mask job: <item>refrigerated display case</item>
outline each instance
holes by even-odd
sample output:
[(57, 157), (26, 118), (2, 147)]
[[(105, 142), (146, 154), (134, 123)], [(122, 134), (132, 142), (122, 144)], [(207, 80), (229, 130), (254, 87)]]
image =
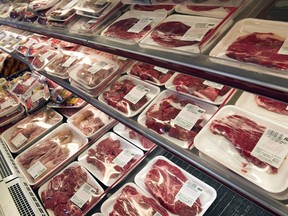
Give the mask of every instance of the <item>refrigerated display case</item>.
[[(218, 58), (208, 56), (206, 51), (202, 54), (175, 54), (163, 51), (157, 51), (135, 45), (128, 45), (120, 43), (116, 41), (111, 42), (98, 35), (90, 36), (85, 36), (69, 32), (58, 28), (38, 26), (31, 24), (0, 18), (0, 24), (6, 25), (27, 31), (45, 35), (104, 51), (121, 56), (145, 62), (191, 75), (204, 79), (216, 82), (242, 90), (276, 99), (288, 103), (288, 98), (287, 79), (274, 73), (276, 71), (260, 66), (252, 66), (247, 69), (245, 63), (240, 63), (236, 66), (229, 63), (229, 61)], [(282, 200), (240, 177), (236, 174), (230, 171), (203, 155), (194, 148), (192, 151), (181, 148), (173, 142), (159, 136), (140, 124), (137, 123), (136, 118), (125, 117), (101, 102), (76, 88), (71, 85), (66, 81), (55, 77), (40, 70), (39, 73), (49, 78), (59, 84), (117, 120), (133, 129), (158, 145), (187, 162), (192, 166), (196, 168), (218, 180), (223, 184), (233, 189), (276, 214), (287, 214), (288, 210), (285, 203), (286, 197)], [(245, 17), (256, 17), (262, 11), (273, 5), (274, 1), (266, 1), (251, 1), (250, 8), (243, 8), (241, 12), (233, 14), (230, 18), (234, 22)], [(210, 44), (215, 45), (221, 37), (220, 36)], [(266, 74), (259, 72), (259, 69), (268, 71)], [(12, 53), (16, 57), (24, 61), (24, 59)], [(217, 33), (223, 36), (226, 31)], [(233, 104), (233, 98), (228, 102)]]

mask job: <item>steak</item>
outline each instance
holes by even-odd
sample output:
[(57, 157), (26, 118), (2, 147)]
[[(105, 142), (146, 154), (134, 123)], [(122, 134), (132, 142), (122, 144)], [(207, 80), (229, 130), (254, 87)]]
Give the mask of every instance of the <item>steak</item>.
[(151, 148), (156, 145), (148, 139), (136, 132), (128, 128), (125, 129), (128, 130), (129, 130), (129, 138), (131, 139), (135, 139), (139, 140), (140, 144), (144, 147), (142, 148), (149, 149)]
[[(251, 153), (254, 148), (264, 132), (266, 128), (263, 126), (259, 125), (255, 122), (243, 116), (235, 114), (236, 115), (231, 115), (218, 119), (213, 120), (210, 126), (210, 130), (215, 134), (218, 134), (223, 136), (233, 144), (241, 156), (245, 158), (248, 162), (252, 163), (256, 166), (262, 168), (269, 168), (268, 172), (273, 174), (277, 173), (278, 169), (266, 163), (251, 155)], [(247, 166), (247, 164), (243, 164), (243, 168)], [(246, 171), (243, 169), (244, 173)]]
[(162, 84), (166, 82), (174, 73), (175, 72), (170, 70), (166, 73), (163, 73), (159, 71), (154, 68), (155, 66), (150, 64), (141, 62), (137, 62), (137, 63), (133, 65), (130, 71), (130, 74), (137, 76), (142, 80), (148, 80), (155, 83), (160, 84)]
[(278, 54), (279, 49), (280, 49), (284, 42), (284, 38), (277, 35), (273, 33), (263, 33), (255, 32), (240, 37), (227, 48), (226, 55), (231, 58), (235, 59), (239, 61), (253, 63), (268, 67), (273, 68), (284, 70), (288, 70), (288, 55)]
[[(60, 174), (52, 178), (49, 182), (46, 189), (42, 191), (41, 195), (41, 199), (46, 209), (52, 210), (55, 215), (72, 215), (70, 216), (82, 215), (82, 211), (87, 207), (94, 197), (90, 201), (89, 199), (82, 208), (82, 210), (76, 205), (69, 200), (85, 182), (86, 184), (88, 179), (86, 171), (85, 173), (80, 166), (75, 167), (70, 167), (66, 169)], [(99, 193), (97, 188), (95, 188), (97, 194)]]
[(188, 179), (182, 172), (181, 170), (164, 160), (158, 159), (153, 165), (151, 170), (147, 173), (145, 178), (144, 183), (148, 191), (158, 200), (160, 204), (174, 214), (181, 216), (193, 216), (199, 214), (202, 210), (202, 206), (201, 202), (198, 197), (192, 206), (190, 207), (182, 202), (176, 199), (177, 194), (183, 185)]
[(151, 198), (145, 196), (137, 192), (137, 190), (133, 187), (129, 185), (127, 185), (122, 191), (115, 203), (112, 212), (110, 212), (109, 216), (128, 216), (135, 215), (149, 216), (153, 216), (157, 214), (155, 213), (161, 214), (161, 216), (168, 216), (168, 214), (165, 209), (160, 206)]
[(151, 25), (148, 25), (142, 29), (139, 33), (129, 32), (127, 31), (131, 28), (140, 20), (137, 18), (128, 18), (126, 19), (120, 20), (111, 25), (105, 32), (104, 34), (109, 37), (122, 39), (127, 40), (137, 41), (143, 38), (147, 32), (151, 30)]
[(223, 96), (232, 88), (225, 86), (220, 90), (207, 85), (203, 84), (204, 80), (198, 78), (183, 74), (178, 74), (171, 83), (176, 86), (175, 87), (177, 91), (182, 92), (199, 97), (213, 101), (215, 101), (218, 96)]
[(261, 96), (256, 96), (255, 100), (257, 104), (258, 105), (268, 110), (281, 114), (288, 115), (288, 104), (276, 100)]

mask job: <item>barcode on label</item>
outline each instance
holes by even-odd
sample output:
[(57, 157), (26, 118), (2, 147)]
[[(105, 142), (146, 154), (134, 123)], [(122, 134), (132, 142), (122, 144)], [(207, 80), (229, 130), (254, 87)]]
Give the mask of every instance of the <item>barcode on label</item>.
[(203, 84), (214, 88), (220, 90), (224, 87), (224, 85), (210, 81), (206, 80), (203, 82)]
[(203, 188), (201, 187), (196, 183), (188, 180), (189, 181), (186, 181), (176, 195), (176, 199), (182, 202), (190, 207), (192, 207), (194, 203), (201, 194), (203, 192)]
[(40, 161), (38, 161), (34, 164), (27, 170), (30, 175), (35, 179), (37, 178), (44, 173), (47, 169)]
[(84, 183), (71, 198), (70, 200), (79, 207), (82, 208), (85, 203), (97, 192), (97, 190), (89, 185), (90, 184)]
[(77, 57), (72, 56), (68, 58), (62, 65), (62, 67), (66, 67), (66, 68), (70, 67), (77, 58)]
[(141, 18), (135, 25), (130, 28), (127, 32), (135, 33), (139, 33), (140, 32), (148, 25), (153, 21), (153, 18)]
[(281, 144), (288, 144), (288, 137), (287, 137), (283, 134), (270, 129), (268, 129), (266, 133), (269, 138), (275, 142)]
[(209, 23), (194, 23), (196, 24), (192, 25), (190, 29), (184, 34), (180, 40), (191, 41), (201, 41), (206, 34), (215, 24)]
[(128, 94), (124, 96), (124, 100), (125, 99), (129, 101), (134, 104), (135, 104), (145, 96), (149, 91), (149, 89), (144, 86), (140, 85), (136, 85)]
[(21, 133), (18, 134), (18, 135), (11, 140), (12, 144), (14, 144), (17, 148), (27, 141), (27, 138)]
[(124, 167), (135, 155), (136, 154), (127, 149), (124, 149), (113, 161), (113, 163), (119, 165), (120, 167)]

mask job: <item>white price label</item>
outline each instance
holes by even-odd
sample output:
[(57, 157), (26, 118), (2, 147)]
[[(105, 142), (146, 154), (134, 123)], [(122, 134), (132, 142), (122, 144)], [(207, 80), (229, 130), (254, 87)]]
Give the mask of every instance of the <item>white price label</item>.
[(136, 154), (127, 149), (124, 149), (113, 161), (113, 163), (119, 165), (121, 167), (125, 166), (135, 155)]
[(189, 206), (190, 207), (192, 207), (194, 203), (201, 194), (203, 190), (204, 189), (197, 184), (193, 182), (188, 180), (189, 181), (186, 181), (178, 192), (175, 198), (185, 204)]
[(61, 9), (63, 10), (74, 9), (72, 7), (80, 0), (73, 0), (70, 2)]
[(155, 66), (154, 68), (155, 70), (160, 72), (164, 74), (167, 74), (169, 70), (161, 67)]
[(187, 104), (179, 113), (176, 117), (176, 118), (172, 120), (172, 123), (177, 125), (189, 131), (192, 129), (198, 120), (205, 112), (205, 110), (200, 108), (197, 106), (191, 104)]
[(288, 153), (288, 135), (275, 131), (271, 129), (266, 129), (259, 140), (256, 145), (253, 149), (251, 153), (251, 155), (257, 158), (262, 161), (267, 163), (274, 167), (279, 168), (284, 160)]
[(24, 44), (23, 45), (23, 46), (28, 47), (29, 47), (37, 42), (35, 39), (31, 38)]
[(122, 56), (118, 56), (117, 59), (122, 61), (126, 61), (127, 59), (127, 58)]
[(35, 46), (34, 44), (32, 48), (35, 49), (37, 49), (41, 47), (41, 46), (45, 46), (48, 44), (45, 42), (39, 42), (41, 43), (36, 43)]
[(224, 85), (210, 81), (206, 80), (203, 82), (203, 84), (214, 88), (220, 90), (224, 87)]
[(77, 58), (78, 57), (72, 56), (68, 58), (62, 65), (62, 67), (66, 67), (67, 68), (71, 66), (75, 61)]
[(90, 67), (87, 71), (93, 74), (97, 73), (98, 71), (105, 68), (105, 67), (109, 64), (103, 61), (101, 61), (97, 63), (92, 65), (92, 67)]
[(32, 95), (31, 99), (32, 103), (33, 103), (41, 99), (41, 97), (42, 99), (44, 95), (44, 91), (42, 90), (37, 91), (35, 94)]
[(88, 184), (86, 183), (84, 183), (73, 196), (72, 196), (70, 200), (80, 208), (82, 208), (85, 203), (96, 193), (96, 189), (95, 189)]
[(7, 108), (8, 107), (13, 105), (15, 101), (13, 99), (9, 99), (7, 100), (3, 103), (1, 105), (1, 110), (3, 110)]
[(135, 25), (130, 28), (127, 32), (135, 33), (139, 33), (140, 32), (148, 25), (153, 21), (153, 18), (141, 18)]
[(54, 54), (53, 52), (49, 51), (45, 53), (41, 56), (40, 56), (39, 60), (42, 62), (46, 60), (48, 58)]
[(140, 85), (136, 85), (128, 94), (124, 96), (124, 100), (125, 99), (129, 101), (134, 104), (135, 104), (145, 96), (149, 91), (149, 89), (148, 89), (144, 86)]
[(30, 175), (35, 179), (37, 178), (44, 173), (47, 169), (40, 161), (38, 161), (27, 170)]
[(288, 37), (287, 36), (285, 40), (284, 41), (284, 42), (278, 52), (278, 54), (287, 55), (288, 55)]
[(31, 78), (27, 78), (29, 79), (22, 83), (24, 84), (22, 85), (29, 86), (37, 79), (34, 77), (29, 77)]
[(210, 29), (214, 27), (215, 24), (211, 23), (195, 23), (182, 37), (180, 40), (187, 41), (201, 41), (206, 34)]
[(16, 134), (18, 135), (11, 140), (12, 144), (14, 144), (17, 148), (23, 144), (27, 141), (27, 139), (22, 133), (18, 133), (20, 134)]

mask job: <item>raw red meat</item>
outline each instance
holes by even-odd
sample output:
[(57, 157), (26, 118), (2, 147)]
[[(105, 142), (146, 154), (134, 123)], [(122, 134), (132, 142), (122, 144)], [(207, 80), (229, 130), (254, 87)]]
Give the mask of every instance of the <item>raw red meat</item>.
[[(151, 38), (157, 43), (163, 46), (168, 47), (173, 47), (190, 46), (200, 42), (195, 40), (194, 41), (182, 40), (181, 39), (181, 38), (191, 27), (179, 21), (168, 21), (170, 22), (166, 22), (162, 23), (155, 28), (151, 34)], [(209, 31), (205, 34), (207, 35), (210, 31)]]
[(202, 210), (202, 206), (201, 202), (199, 198), (197, 198), (194, 204), (190, 207), (182, 202), (175, 199), (177, 194), (183, 185), (188, 179), (181, 171), (181, 170), (164, 160), (160, 159), (153, 164), (152, 168), (146, 175), (144, 182), (147, 189), (159, 202), (160, 204), (174, 214), (181, 216), (193, 216), (199, 214)]
[(168, 135), (177, 139), (184, 141), (193, 142), (193, 139), (202, 128), (201, 123), (203, 121), (203, 117), (199, 119), (194, 126), (191, 131), (182, 128), (176, 125), (172, 126), (171, 120), (175, 119), (185, 105), (193, 102), (178, 99), (176, 95), (172, 95), (168, 97), (163, 99), (159, 104), (155, 104), (151, 106), (148, 110), (146, 114), (146, 121), (145, 123), (147, 127), (155, 131), (160, 134), (168, 133)]
[[(3, 92), (0, 92), (0, 117), (2, 112), (3, 113), (10, 109), (14, 106), (16, 106), (19, 102), (18, 98), (13, 94), (7, 91)], [(3, 106), (4, 109), (1, 109), (1, 104), (5, 103), (6, 101), (10, 100), (12, 101), (10, 102), (14, 102), (9, 106), (4, 108)]]
[(125, 216), (138, 215), (153, 216), (157, 213), (162, 215), (160, 216), (168, 216), (168, 214), (165, 209), (160, 206), (151, 198), (145, 196), (137, 192), (137, 190), (133, 187), (129, 185), (127, 185), (122, 191), (121, 195), (119, 196), (114, 205), (113, 210), (109, 215), (110, 216)]
[[(220, 119), (216, 119), (212, 122), (210, 126), (210, 130), (215, 134), (219, 134), (223, 136), (231, 142), (239, 152), (241, 156), (245, 158), (248, 161), (261, 168), (270, 168), (269, 172), (273, 174), (277, 173), (278, 169), (266, 163), (261, 161), (257, 158), (251, 155), (251, 153), (254, 148), (264, 132), (266, 128), (263, 126), (259, 125), (255, 122), (243, 116), (235, 114), (235, 115), (226, 116)], [(247, 164), (243, 164), (244, 168)]]
[[(70, 199), (84, 183), (87, 183), (87, 173), (82, 170), (80, 166), (75, 167), (70, 167), (64, 170), (64, 172), (54, 177), (50, 180), (46, 189), (42, 191), (41, 195), (41, 199), (46, 209), (49, 209), (53, 211), (55, 215), (66, 215), (64, 216), (72, 215), (70, 216), (82, 215), (82, 212), (85, 208), (91, 202), (93, 198), (86, 203), (82, 208), (82, 210), (76, 205), (70, 201)], [(99, 193), (97, 188), (95, 188), (96, 192), (95, 194)]]
[(268, 110), (278, 113), (286, 115), (288, 115), (288, 104), (276, 100), (261, 96), (256, 96), (255, 100), (258, 105)]
[(150, 64), (141, 62), (136, 62), (138, 63), (134, 64), (130, 71), (130, 74), (137, 76), (141, 79), (144, 80), (148, 80), (153, 82), (162, 84), (166, 82), (174, 73), (175, 72), (170, 70), (166, 73), (163, 73), (154, 69), (155, 66)]
[(198, 97), (208, 99), (212, 101), (216, 101), (214, 100), (219, 96), (224, 96), (230, 89), (230, 87), (225, 86), (220, 90), (204, 84), (203, 83), (205, 80), (183, 74), (178, 74), (174, 79), (172, 82), (173, 85), (175, 85), (177, 91), (183, 92), (189, 94), (194, 95)]
[(187, 5), (187, 8), (194, 11), (207, 11), (219, 8), (220, 8), (222, 7), (216, 6), (199, 6), (191, 5)]
[(105, 35), (113, 38), (117, 38), (126, 40), (130, 40), (137, 41), (141, 39), (151, 28), (151, 25), (148, 25), (142, 29), (139, 33), (128, 32), (128, 30), (134, 26), (139, 20), (138, 18), (128, 18), (116, 22), (109, 27), (105, 32)]
[(284, 38), (273, 33), (263, 33), (255, 32), (240, 37), (227, 48), (226, 55), (231, 58), (235, 59), (239, 61), (254, 63), (268, 67), (279, 69), (286, 70), (288, 69), (288, 55), (278, 54), (279, 49), (280, 49), (284, 42), (285, 38)]
[(151, 11), (160, 10), (162, 9), (168, 11), (172, 10), (175, 6), (173, 5), (143, 5), (137, 4), (135, 5), (134, 5), (133, 9), (137, 10), (146, 11)]
[(95, 149), (92, 148), (88, 150), (88, 156), (86, 157), (86, 161), (96, 166), (96, 168), (100, 170), (103, 176), (108, 179), (115, 178), (119, 177), (119, 175), (127, 170), (136, 160), (135, 158), (132, 158), (125, 166), (121, 167), (118, 165), (114, 165), (113, 160), (124, 150), (120, 148), (120, 141), (118, 140), (114, 140), (109, 137), (105, 139), (98, 143)]
[(136, 104), (134, 104), (124, 98), (136, 85), (130, 80), (123, 80), (121, 81), (117, 81), (110, 86), (110, 90), (104, 92), (103, 95), (104, 99), (107, 101), (108, 105), (110, 105), (119, 110), (127, 114), (129, 110), (135, 111), (141, 108), (148, 100), (146, 96), (145, 96), (139, 100)]
[(153, 147), (154, 145), (155, 147), (155, 144), (143, 136), (136, 132), (130, 129), (128, 129), (129, 131), (129, 137), (132, 139), (138, 139), (143, 147), (147, 149), (149, 149)]

